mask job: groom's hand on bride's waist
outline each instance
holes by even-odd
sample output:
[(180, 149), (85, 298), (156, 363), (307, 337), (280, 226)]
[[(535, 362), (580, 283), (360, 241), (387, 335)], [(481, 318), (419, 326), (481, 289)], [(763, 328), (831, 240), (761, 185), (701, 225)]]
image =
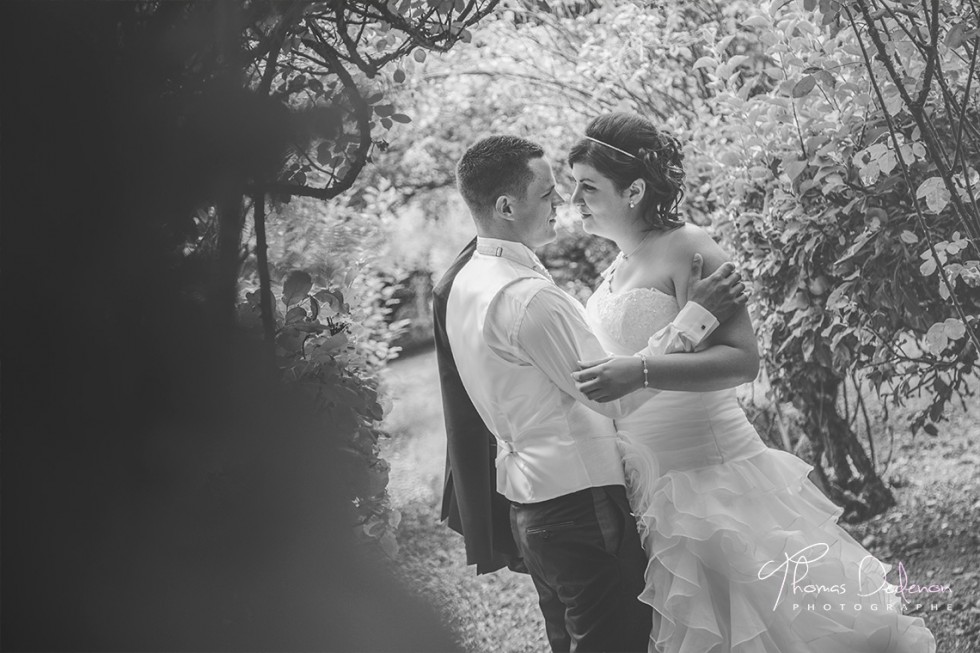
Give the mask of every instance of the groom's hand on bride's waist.
[(710, 312), (722, 323), (734, 314), (735, 310), (746, 303), (748, 296), (745, 284), (741, 280), (740, 274), (731, 262), (724, 263), (713, 273), (702, 280), (702, 272), (703, 260), (700, 254), (695, 254), (692, 261), (692, 266), (687, 295), (688, 301), (696, 302)]

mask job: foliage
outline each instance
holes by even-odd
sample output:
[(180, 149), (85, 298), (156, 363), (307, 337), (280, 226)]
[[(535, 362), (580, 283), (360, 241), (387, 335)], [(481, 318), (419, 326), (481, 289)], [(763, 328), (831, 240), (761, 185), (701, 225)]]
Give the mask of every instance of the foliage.
[[(255, 258), (249, 261), (258, 277), (258, 291), (247, 294), (242, 316), (260, 319), (267, 338), (275, 338), (278, 367), (287, 382), (309, 390), (326, 429), (344, 440), (342, 451), (351, 456), (350, 499), (355, 503), (360, 531), (393, 554), (398, 513), (390, 512), (386, 497), (387, 465), (379, 456), (377, 421), (381, 419), (377, 380), (373, 375), (397, 350), (389, 345), (406, 325), (389, 320), (399, 270), (367, 270), (368, 265), (378, 262), (379, 238), (377, 223), (394, 198), (390, 185), (367, 184), (351, 189), (376, 147), (383, 151), (388, 143), (373, 134), (412, 119), (384, 100), (387, 86), (404, 82), (409, 68), (426, 59), (426, 49), (443, 50), (469, 38), (468, 28), (491, 9), (495, 2), (417, 2), (404, 0), (383, 5), (338, 2), (289, 5), (250, 24), (245, 34), (250, 88), (288, 108), (293, 118), (293, 136), (280, 175), (256, 180), (253, 207)], [(321, 289), (311, 295), (313, 277), (307, 272), (290, 272), (283, 281), (284, 316), (271, 304), (273, 279), (298, 266), (315, 273)], [(266, 193), (271, 193), (274, 208), (283, 210), (286, 219), (266, 221)], [(289, 201), (297, 195), (318, 200), (336, 199), (331, 207), (311, 206), (309, 201)], [(273, 239), (273, 266), (269, 264), (267, 228), (282, 227)], [(377, 77), (387, 67), (390, 77)], [(348, 305), (352, 293), (359, 300)]]
[[(286, 275), (278, 293), (283, 309), (276, 311), (276, 362), (282, 379), (305, 399), (304, 406), (320, 423), (325, 433), (339, 440), (333, 445), (347, 460), (339, 467), (345, 474), (346, 499), (355, 506), (358, 533), (366, 539), (376, 540), (390, 556), (398, 552), (394, 534), (401, 515), (391, 510), (385, 490), (388, 482), (388, 465), (380, 456), (379, 440), (387, 436), (378, 426), (386, 411), (377, 376), (373, 373), (388, 357), (379, 348), (385, 342), (364, 342), (367, 330), (356, 322), (345, 290), (351, 289), (332, 279), (317, 284), (308, 272), (294, 271)], [(258, 331), (261, 324), (258, 290), (248, 291), (239, 307), (239, 324)]]
[[(375, 267), (381, 237), (377, 221), (392, 199), (391, 188), (378, 183), (357, 183), (373, 155), (388, 146), (382, 134), (412, 120), (385, 98), (433, 51), (443, 51), (470, 39), (469, 28), (491, 11), (497, 0), (396, 0), (385, 3), (298, 0), (291, 2), (162, 3), (141, 8), (143, 25), (164, 31), (176, 43), (166, 63), (168, 105), (179, 110), (174, 142), (193, 145), (202, 154), (189, 160), (185, 173), (189, 187), (199, 183), (194, 172), (211, 165), (221, 171), (216, 184), (203, 190), (195, 203), (171, 209), (177, 215), (185, 268), (208, 279), (195, 288), (231, 330), (235, 303), (245, 294), (237, 315), (242, 324), (260, 327), (279, 376), (290, 387), (310, 391), (310, 410), (320, 417), (325, 437), (341, 442), (351, 460), (349, 489), (362, 533), (391, 551), (397, 515), (388, 512), (385, 496), (386, 463), (378, 457), (379, 386), (375, 374), (398, 350), (390, 345), (406, 325), (390, 318), (401, 270)], [(247, 217), (254, 227), (242, 246), (242, 232)], [(317, 284), (316, 291), (296, 283), (304, 277)], [(281, 308), (273, 296), (274, 286), (284, 302)]]
[[(442, 51), (471, 38), (469, 29), (492, 10), (496, 1), (426, 0), (396, 0), (388, 3), (318, 2), (271, 3), (246, 18), (243, 50), (251, 87), (260, 94), (267, 95), (308, 119), (297, 122), (297, 147), (289, 153), (283, 175), (275, 180), (262, 180), (266, 190), (280, 194), (296, 194), (329, 200), (351, 187), (369, 159), (376, 126), (389, 131), (395, 123), (407, 123), (412, 119), (384, 101), (386, 86), (404, 82), (415, 63), (425, 62), (427, 50)], [(322, 184), (307, 184), (314, 170), (324, 175)], [(375, 142), (383, 148), (383, 138)]]
[[(763, 348), (774, 387), (802, 408), (817, 455), (826, 448), (844, 501), (861, 510), (845, 490), (864, 491), (872, 507), (890, 502), (882, 488), (875, 489), (875, 452), (869, 436), (870, 458), (835, 408), (842, 381), (863, 371), (878, 391), (899, 400), (925, 389), (933, 399), (912, 421), (934, 435), (945, 405), (956, 392), (967, 392), (977, 355), (973, 341), (980, 305), (978, 264), (976, 204), (970, 196), (980, 151), (966, 126), (977, 97), (970, 57), (940, 40), (956, 32), (968, 5), (929, 8), (937, 26), (931, 32), (920, 7), (881, 5), (872, 19), (868, 3), (822, 3), (820, 21), (801, 3), (777, 2), (747, 20), (739, 37), (756, 46), (747, 54), (734, 55), (721, 43), (695, 66), (706, 71), (718, 93), (720, 128), (704, 134), (702, 150), (714, 153), (715, 192), (737, 218), (719, 225), (727, 243), (737, 251), (754, 281)], [(889, 76), (882, 61), (891, 57), (904, 73), (898, 80)], [(900, 85), (919, 79), (918, 105)], [(955, 210), (944, 180), (952, 184), (965, 210)], [(869, 52), (876, 37), (885, 40), (880, 58)], [(933, 35), (925, 44), (909, 34)], [(952, 166), (946, 151), (958, 158), (958, 168)], [(946, 271), (947, 280), (937, 279), (936, 268)], [(931, 86), (944, 78), (947, 89)], [(952, 107), (958, 96), (967, 107)], [(857, 417), (861, 397), (851, 408)], [(851, 464), (863, 479), (855, 480)]]
[[(721, 4), (683, 3), (663, 16), (628, 3), (550, 3), (547, 9), (535, 3), (512, 2), (474, 31), (472, 42), (417, 66), (416, 75), (398, 88), (392, 99), (415, 115), (413, 131), (393, 133), (386, 153), (377, 155), (373, 172), (392, 184), (401, 197), (384, 221), (387, 235), (386, 259), (400, 261), (428, 276), (439, 275), (474, 233), (467, 211), (455, 195), (453, 167), (467, 146), (485, 134), (508, 131), (542, 142), (560, 180), (568, 176), (563, 157), (591, 116), (598, 110), (627, 107), (630, 98), (619, 92), (623, 78), (615, 64), (631, 65), (639, 57), (645, 61), (645, 74), (635, 74), (631, 89), (637, 96), (656, 101), (661, 115), (690, 105), (686, 90), (675, 90), (651, 72), (650, 55), (679, 58), (670, 69), (678, 80), (693, 63), (694, 53), (672, 44), (668, 49), (662, 44), (691, 41), (675, 30), (716, 10), (721, 17), (731, 12)], [(568, 206), (561, 216), (558, 241), (541, 252), (542, 259), (554, 270), (557, 283), (584, 300), (609, 257), (611, 244), (585, 236)]]
[[(439, 166), (431, 178), (445, 186), (461, 150), (485, 132), (508, 131), (541, 141), (556, 164), (591, 116), (610, 110), (631, 110), (647, 115), (685, 141), (688, 192), (683, 210), (696, 222), (707, 225), (738, 258), (755, 285), (754, 312), (759, 323), (768, 374), (778, 395), (800, 407), (816, 467), (823, 473), (825, 455), (833, 476), (831, 490), (852, 516), (888, 505), (890, 494), (877, 476), (879, 464), (873, 439), (862, 445), (856, 426), (865, 413), (863, 396), (843, 393), (844, 381), (867, 377), (876, 391), (897, 401), (925, 391), (932, 399), (910, 424), (934, 434), (949, 400), (968, 391), (976, 361), (977, 279), (977, 129), (976, 18), (970, 3), (778, 1), (767, 3), (678, 2), (641, 6), (631, 2), (538, 4), (513, 1), (474, 32), (472, 44), (427, 62), (419, 77), (405, 85), (399, 97), (419, 114), (427, 135), (409, 144), (395, 137), (388, 159), (431, 160)], [(542, 253), (560, 280), (585, 279), (571, 290), (581, 295), (607, 252), (587, 249), (588, 239), (571, 233)], [(409, 166), (396, 173), (410, 179), (418, 172)]]
[[(255, 179), (276, 173), (281, 151), (278, 140), (291, 122), (277, 107), (244, 90), (234, 46), (242, 40), (236, 12), (254, 15), (268, 5), (224, 0), (217, 2), (3, 3), (4, 25), (42, 25), (49, 40), (40, 49), (29, 29), (9, 30), (0, 44), (16, 94), (5, 96), (3, 119), (20, 128), (4, 131), (4, 161), (4, 209), (31, 218), (5, 223), (4, 265), (28, 275), (4, 294), (4, 310), (28, 316), (40, 296), (57, 297), (72, 321), (70, 347), (29, 347), (23, 343), (58, 341), (54, 320), (5, 324), (4, 369), (15, 382), (4, 385), (4, 584), (3, 648), (14, 650), (243, 650), (247, 648), (313, 650), (449, 650), (453, 644), (415, 602), (356, 556), (345, 521), (351, 514), (335, 484), (343, 474), (330, 441), (344, 439), (333, 422), (314, 424), (307, 400), (294, 399), (298, 386), (284, 387), (272, 362), (273, 344), (242, 336), (233, 324), (241, 258), (242, 198)], [(197, 206), (207, 242), (185, 248)], [(340, 373), (337, 389), (364, 385)], [(64, 280), (85, 277), (77, 292)]]

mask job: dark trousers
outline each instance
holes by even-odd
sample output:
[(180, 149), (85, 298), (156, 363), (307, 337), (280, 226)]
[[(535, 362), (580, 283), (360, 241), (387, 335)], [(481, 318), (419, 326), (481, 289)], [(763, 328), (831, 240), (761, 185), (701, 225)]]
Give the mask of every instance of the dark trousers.
[(623, 486), (607, 486), (587, 489), (536, 504), (511, 504), (511, 523), (514, 535), (539, 595), (539, 601), (546, 623), (547, 634), (553, 651), (578, 653), (595, 652), (647, 652), (652, 623), (652, 609), (637, 599), (644, 587), (644, 572), (647, 564)]

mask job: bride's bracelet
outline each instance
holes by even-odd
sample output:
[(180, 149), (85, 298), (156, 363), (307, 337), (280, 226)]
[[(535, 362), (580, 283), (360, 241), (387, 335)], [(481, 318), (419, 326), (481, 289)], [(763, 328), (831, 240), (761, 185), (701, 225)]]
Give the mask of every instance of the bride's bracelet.
[(648, 370), (647, 361), (645, 357), (642, 353), (637, 353), (634, 355), (640, 359), (642, 364), (643, 380), (643, 388), (649, 388), (648, 374)]

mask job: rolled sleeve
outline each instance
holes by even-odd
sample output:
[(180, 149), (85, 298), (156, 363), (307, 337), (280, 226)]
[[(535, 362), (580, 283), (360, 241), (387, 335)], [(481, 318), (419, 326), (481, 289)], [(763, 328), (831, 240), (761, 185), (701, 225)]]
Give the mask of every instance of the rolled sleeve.
[(577, 361), (604, 358), (608, 355), (588, 326), (583, 308), (577, 301), (553, 285), (549, 284), (539, 288), (527, 303), (521, 320), (513, 334), (512, 345), (527, 361), (548, 376), (550, 380), (564, 392), (580, 403), (601, 414), (613, 419), (619, 419), (629, 414), (658, 392), (654, 390), (637, 392), (615, 401), (603, 403), (591, 401), (577, 389), (571, 375), (578, 370)]
[(716, 330), (720, 323), (713, 314), (696, 302), (688, 301), (671, 323), (656, 333), (649, 339), (647, 347), (639, 353), (652, 356), (680, 352), (692, 352), (709, 336)]

